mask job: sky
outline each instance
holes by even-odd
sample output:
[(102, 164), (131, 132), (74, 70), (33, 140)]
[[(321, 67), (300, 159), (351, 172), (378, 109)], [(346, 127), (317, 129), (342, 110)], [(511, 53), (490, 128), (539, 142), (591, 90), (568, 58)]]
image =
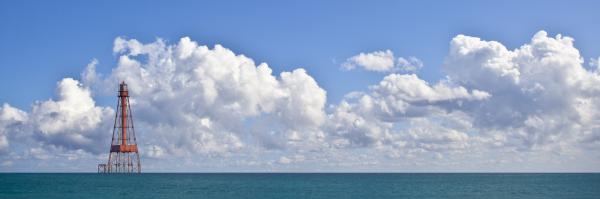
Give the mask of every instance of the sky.
[(0, 172), (94, 172), (98, 163), (106, 162), (115, 111), (118, 82), (125, 81), (130, 85), (133, 111), (143, 171), (154, 172), (477, 172), (600, 172), (600, 156), (600, 53), (597, 2), (591, 1), (369, 1), (242, 1), (103, 1), (91, 2), (69, 1), (42, 2), (26, 1), (0, 1)]

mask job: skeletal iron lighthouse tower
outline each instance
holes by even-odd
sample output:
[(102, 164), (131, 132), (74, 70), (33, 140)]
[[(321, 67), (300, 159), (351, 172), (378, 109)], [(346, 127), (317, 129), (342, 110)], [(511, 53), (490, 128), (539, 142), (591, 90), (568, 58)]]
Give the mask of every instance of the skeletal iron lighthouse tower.
[(119, 87), (118, 101), (117, 106), (117, 111), (115, 115), (115, 119), (108, 163), (98, 165), (98, 172), (103, 173), (141, 173), (141, 165), (136, 140), (132, 114), (130, 106), (127, 84), (122, 82)]

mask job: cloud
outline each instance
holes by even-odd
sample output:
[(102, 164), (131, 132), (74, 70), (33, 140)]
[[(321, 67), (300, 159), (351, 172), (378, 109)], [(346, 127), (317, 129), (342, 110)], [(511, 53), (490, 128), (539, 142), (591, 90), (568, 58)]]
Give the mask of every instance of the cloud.
[(98, 81), (102, 80), (100, 75), (96, 73), (96, 67), (99, 63), (100, 62), (96, 59), (92, 59), (92, 61), (86, 66), (84, 70), (81, 74), (81, 82), (83, 86), (89, 88), (90, 90), (92, 86), (97, 86), (98, 82)]
[(69, 78), (65, 78), (58, 83), (56, 92), (58, 99), (34, 103), (30, 118), (30, 123), (34, 129), (34, 134), (40, 141), (51, 145), (63, 147), (70, 149), (84, 149), (91, 152), (99, 153), (107, 147), (100, 147), (96, 142), (109, 139), (107, 137), (112, 129), (108, 126), (113, 118), (114, 112), (111, 108), (96, 106), (89, 90), (85, 88), (76, 80)]
[(396, 65), (400, 71), (413, 72), (413, 73), (417, 71), (421, 68), (423, 67), (423, 62), (417, 58), (412, 56), (407, 58), (399, 57), (397, 58)]
[(591, 66), (592, 68), (595, 72), (600, 72), (600, 57), (596, 58), (591, 58), (589, 64), (590, 68)]
[(349, 58), (341, 65), (343, 70), (352, 70), (356, 68), (361, 68), (368, 71), (385, 72), (397, 72), (399, 71), (413, 73), (423, 67), (422, 61), (417, 58), (412, 56), (407, 58), (401, 57), (395, 58), (393, 52), (390, 50), (383, 51), (376, 51), (368, 53), (361, 53), (357, 55), (353, 56)]
[(599, 148), (593, 144), (600, 143), (598, 127), (598, 88), (600, 77), (595, 69), (587, 70), (583, 67), (583, 59), (573, 44), (574, 39), (560, 35), (549, 37), (546, 32), (540, 31), (526, 44), (514, 50), (509, 50), (499, 42), (482, 40), (475, 37), (459, 35), (450, 42), (450, 51), (443, 67), (448, 76), (433, 86), (414, 75), (389, 74), (379, 84), (371, 86), (368, 93), (354, 93), (332, 109), (326, 132), (330, 133), (332, 146), (344, 148), (369, 147), (388, 153), (392, 157), (417, 157), (431, 153), (436, 158), (448, 158), (447, 154), (471, 152), (475, 159), (485, 158), (498, 153), (511, 152), (512, 156), (505, 156), (507, 162), (513, 162), (529, 152), (546, 160), (560, 160), (563, 155), (582, 157)]
[(6, 103), (4, 103), (0, 109), (0, 153), (8, 152), (9, 146), (10, 146), (9, 137), (13, 137), (18, 135), (12, 135), (20, 130), (18, 129), (23, 126), (28, 119), (27, 113), (18, 109), (13, 107)]
[(391, 74), (383, 78), (379, 84), (370, 87), (371, 93), (368, 95), (363, 95), (360, 99), (361, 109), (368, 110), (382, 118), (386, 118), (393, 121), (396, 118), (422, 116), (427, 114), (437, 108), (456, 109), (465, 102), (485, 100), (490, 98), (490, 94), (484, 91), (474, 89), (470, 91), (463, 87), (459, 86), (454, 86), (447, 82), (443, 81), (431, 86), (431, 85), (414, 74), (407, 75)]
[(452, 87), (445, 82), (441, 82), (431, 87), (429, 83), (419, 78), (414, 74), (406, 75), (392, 74), (383, 78), (383, 80), (378, 85), (370, 87), (375, 93), (376, 95), (385, 96), (394, 96), (394, 100), (396, 101), (419, 102), (424, 101), (428, 103), (460, 99), (469, 100), (481, 100), (491, 97), (488, 93), (478, 90), (468, 91), (463, 87)]
[(416, 117), (426, 117), (445, 110), (457, 109), (463, 101), (476, 101), (485, 100), (491, 96), (483, 91), (476, 90), (468, 91), (464, 87), (452, 86), (445, 82), (440, 82), (433, 86), (413, 74), (409, 75), (389, 74), (377, 85), (370, 87), (370, 93), (359, 94), (350, 99), (344, 101), (336, 107), (330, 118), (328, 131), (333, 133), (334, 137), (342, 138), (334, 140), (336, 146), (374, 146), (390, 144), (394, 146), (393, 140), (398, 138), (398, 133), (393, 128), (397, 122)]
[(95, 71), (98, 60), (92, 60), (81, 74), (81, 81), (66, 77), (57, 83), (56, 98), (34, 103), (31, 111), (23, 111), (4, 103), (0, 110), (0, 157), (3, 167), (22, 168), (28, 164), (22, 160), (65, 163), (45, 168), (71, 168), (91, 162), (105, 161), (114, 114), (114, 109), (97, 105), (93, 96), (113, 96), (119, 81), (126, 81), (129, 85), (138, 141), (142, 148), (142, 158), (163, 159), (157, 163), (148, 163), (149, 168), (167, 167), (163, 162), (181, 162), (174, 169), (217, 168), (294, 169), (306, 167), (339, 169), (410, 168), (416, 169), (513, 168), (505, 165), (533, 168), (541, 164), (551, 164), (561, 168), (589, 167), (600, 160), (594, 155), (600, 148), (600, 103), (600, 75), (591, 60), (592, 69), (586, 69), (572, 38), (559, 35), (551, 37), (541, 30), (527, 43), (511, 51), (498, 42), (462, 35), (453, 38), (443, 66), (446, 77), (431, 84), (413, 73), (424, 65), (416, 58), (396, 58), (390, 50), (365, 53), (349, 58), (343, 67), (349, 70), (356, 68), (389, 73), (376, 84), (369, 86), (367, 90), (349, 93), (340, 103), (327, 105), (327, 92), (302, 68), (275, 74), (266, 63), (255, 63), (252, 59), (219, 45), (212, 47), (201, 45), (186, 36), (171, 45), (160, 39), (144, 44), (134, 39), (115, 38), (113, 52), (118, 59), (117, 66), (104, 75)]
[(392, 50), (387, 50), (383, 51), (377, 51), (369, 53), (361, 53), (349, 58), (342, 64), (342, 68), (347, 70), (351, 70), (357, 67), (361, 67), (367, 70), (374, 71), (383, 72), (391, 70), (394, 66), (394, 56)]
[(600, 119), (597, 112), (599, 91), (597, 86), (600, 78), (596, 72), (586, 70), (582, 65), (583, 59), (573, 44), (574, 38), (559, 36), (549, 38), (546, 32), (541, 31), (536, 33), (529, 43), (511, 51), (498, 42), (490, 41), (483, 41), (479, 38), (460, 35), (454, 38), (450, 44), (450, 53), (444, 65), (444, 69), (452, 80), (467, 88), (484, 90), (490, 93), (493, 97), (465, 111), (475, 119), (474, 127), (479, 129), (482, 133), (488, 131), (502, 131), (509, 137), (508, 139), (514, 147), (524, 150), (536, 149), (545, 150), (565, 150), (577, 148), (574, 140), (581, 139), (581, 132), (595, 132), (596, 121)]
[(65, 78), (57, 83), (56, 98), (34, 103), (30, 112), (26, 112), (13, 107), (5, 103), (0, 109), (0, 159), (3, 166), (18, 171), (81, 171), (83, 162), (75, 161), (95, 159), (94, 156), (106, 152), (111, 133), (114, 111), (107, 107), (97, 107), (89, 90), (81, 85), (78, 81), (71, 78)]
[(456, 150), (463, 150), (469, 147), (470, 143), (470, 137), (466, 132), (451, 128), (435, 123), (428, 119), (418, 118), (409, 120), (411, 128), (407, 129), (403, 136), (403, 140), (406, 140), (408, 146), (412, 148), (417, 148), (428, 151), (433, 151), (443, 153)]
[[(240, 137), (245, 137), (246, 129), (254, 125), (252, 121), (269, 121), (275, 125), (264, 125), (267, 131), (275, 131), (283, 137), (289, 137), (300, 132), (299, 138), (304, 138), (305, 131), (317, 132), (325, 119), (324, 107), (326, 102), (326, 93), (304, 69), (296, 69), (290, 72), (283, 72), (277, 77), (272, 74), (272, 69), (265, 63), (257, 64), (251, 59), (243, 55), (237, 55), (230, 50), (219, 45), (210, 48), (198, 44), (187, 37), (182, 38), (177, 44), (168, 45), (160, 39), (153, 43), (143, 44), (135, 40), (128, 40), (120, 37), (115, 40), (114, 53), (119, 56), (118, 66), (104, 79), (89, 74), (96, 74), (92, 63), (86, 70), (85, 79), (102, 79), (96, 82), (96, 86), (104, 87), (108, 90), (116, 88), (116, 82), (126, 81), (129, 85), (139, 121), (154, 127), (146, 129), (147, 133), (164, 141), (159, 142), (167, 152), (182, 154), (190, 153), (221, 154), (239, 150), (248, 142)], [(281, 146), (286, 144), (286, 140), (277, 140)], [(139, 55), (148, 56), (142, 60)], [(173, 134), (165, 132), (178, 132)]]

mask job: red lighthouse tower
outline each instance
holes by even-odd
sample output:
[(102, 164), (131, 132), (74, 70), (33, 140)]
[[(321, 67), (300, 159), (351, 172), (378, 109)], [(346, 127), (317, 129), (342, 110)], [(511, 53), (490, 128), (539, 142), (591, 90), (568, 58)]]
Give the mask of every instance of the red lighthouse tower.
[(129, 101), (129, 97), (127, 85), (124, 81), (119, 86), (117, 109), (114, 125), (109, 157), (107, 164), (98, 164), (98, 173), (141, 173), (141, 165), (136, 140), (132, 114)]

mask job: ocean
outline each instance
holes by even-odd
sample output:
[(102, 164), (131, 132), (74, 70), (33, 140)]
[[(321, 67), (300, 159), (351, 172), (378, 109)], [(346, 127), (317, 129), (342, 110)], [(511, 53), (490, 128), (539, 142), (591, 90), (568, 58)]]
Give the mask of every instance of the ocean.
[(0, 199), (21, 198), (41, 198), (45, 199), (88, 198), (108, 199), (117, 198), (156, 198), (175, 199), (179, 198), (234, 199), (290, 199), (294, 198), (351, 199), (394, 198), (479, 198), (483, 199), (506, 198), (548, 199), (553, 198), (600, 198), (600, 173), (566, 174), (546, 173), (542, 174), (508, 173), (153, 173), (112, 175), (89, 173), (0, 173)]

